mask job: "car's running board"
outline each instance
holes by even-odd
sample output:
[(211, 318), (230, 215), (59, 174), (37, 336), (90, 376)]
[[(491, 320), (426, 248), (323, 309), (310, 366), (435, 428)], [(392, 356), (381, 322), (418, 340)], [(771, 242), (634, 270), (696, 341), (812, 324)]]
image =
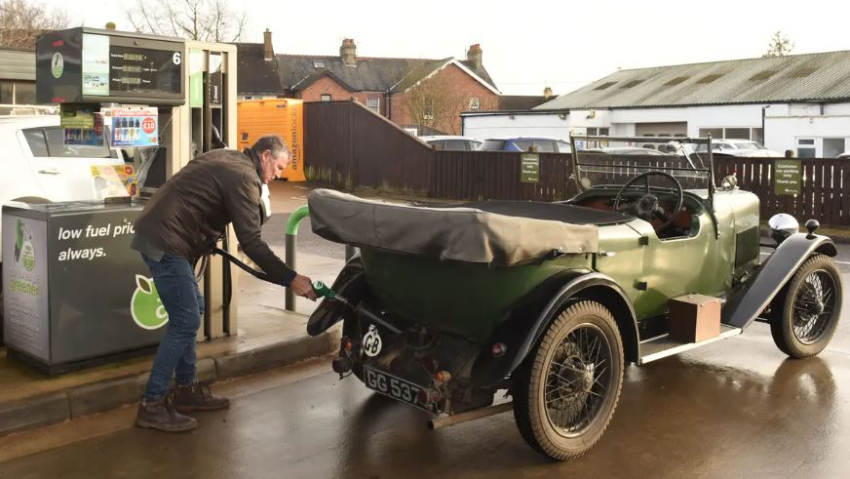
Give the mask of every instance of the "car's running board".
[(702, 341), (698, 343), (683, 343), (675, 341), (666, 334), (643, 341), (640, 346), (642, 355), (639, 364), (643, 364), (703, 346), (727, 338), (741, 334), (744, 330), (721, 324), (721, 332), (717, 337)]

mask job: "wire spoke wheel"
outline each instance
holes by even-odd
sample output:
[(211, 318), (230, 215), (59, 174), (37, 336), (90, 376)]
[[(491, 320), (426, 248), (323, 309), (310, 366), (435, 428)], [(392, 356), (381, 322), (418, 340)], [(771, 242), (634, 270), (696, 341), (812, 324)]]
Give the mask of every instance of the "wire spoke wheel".
[(839, 319), (843, 292), (840, 273), (831, 257), (815, 253), (802, 265), (774, 301), (770, 321), (774, 341), (779, 348), (791, 357), (800, 358), (814, 356), (824, 349), (834, 335)]
[(836, 286), (829, 274), (822, 270), (818, 270), (809, 274), (803, 282), (803, 287), (798, 291), (794, 304), (793, 330), (798, 340), (804, 344), (813, 344), (821, 338), (827, 329), (835, 312), (835, 290)]
[(608, 309), (595, 301), (580, 301), (571, 305), (552, 320), (536, 349), (512, 376), (515, 420), (523, 437), (533, 448), (554, 459), (564, 460), (578, 457), (591, 448), (601, 437), (614, 414), (623, 382), (624, 360), (622, 341), (617, 323)]
[(604, 365), (611, 362), (611, 348), (606, 338), (599, 328), (590, 324), (582, 324), (571, 331), (557, 349), (549, 365), (546, 381), (546, 413), (551, 424), (567, 437), (574, 437), (582, 433), (600, 412), (602, 404), (609, 390), (612, 378), (611, 369)]

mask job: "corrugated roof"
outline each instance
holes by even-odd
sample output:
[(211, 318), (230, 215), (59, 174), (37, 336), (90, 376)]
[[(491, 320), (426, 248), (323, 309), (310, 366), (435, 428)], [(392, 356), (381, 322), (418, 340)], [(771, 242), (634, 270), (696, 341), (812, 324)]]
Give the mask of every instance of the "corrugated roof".
[(265, 61), (264, 44), (237, 43), (237, 59), (238, 65), (237, 90), (240, 95), (270, 95), (283, 96), (285, 92), (277, 72), (277, 61)]
[(833, 102), (850, 99), (850, 51), (842, 51), (779, 57), (736, 60), (625, 70), (618, 71), (571, 93), (563, 95), (535, 109), (549, 109), (621, 108), (790, 102), (799, 101)]

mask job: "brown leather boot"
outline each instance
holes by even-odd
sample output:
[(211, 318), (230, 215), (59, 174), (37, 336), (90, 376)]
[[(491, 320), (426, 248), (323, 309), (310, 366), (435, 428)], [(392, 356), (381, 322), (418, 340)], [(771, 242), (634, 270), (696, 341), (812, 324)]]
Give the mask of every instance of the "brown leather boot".
[(194, 418), (180, 414), (175, 411), (170, 399), (168, 397), (155, 401), (148, 401), (142, 400), (139, 407), (135, 424), (139, 427), (154, 429), (167, 432), (183, 432), (192, 430), (197, 427), (197, 422)]
[(183, 386), (177, 385), (173, 393), (173, 398), (174, 406), (177, 411), (184, 412), (199, 410), (215, 410), (228, 408), (230, 404), (229, 399), (213, 395), (210, 390), (209, 386), (197, 382), (190, 386)]

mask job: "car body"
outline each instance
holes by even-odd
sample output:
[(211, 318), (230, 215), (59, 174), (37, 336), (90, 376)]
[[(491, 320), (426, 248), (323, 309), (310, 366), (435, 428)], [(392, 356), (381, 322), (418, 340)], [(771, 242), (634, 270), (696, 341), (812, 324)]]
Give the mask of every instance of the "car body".
[[(616, 409), (627, 363), (640, 365), (739, 334), (757, 320), (769, 323), (777, 346), (794, 359), (819, 354), (835, 332), (842, 302), (842, 282), (833, 258), (838, 253), (831, 239), (814, 233), (818, 225), (809, 221), (806, 235), (789, 215), (778, 215), (770, 221), (776, 243), (771, 255), (761, 258), (759, 197), (738, 188), (733, 175), (715, 185), (711, 154), (703, 164), (683, 156), (666, 156), (663, 162), (632, 155), (601, 155), (572, 149), (572, 169), (580, 193), (564, 202), (486, 201), (430, 208), (373, 202), (326, 190), (316, 190), (308, 198), (313, 231), (326, 239), (359, 247), (360, 254), (349, 261), (308, 323), (308, 334), (317, 335), (343, 320), (341, 348), (332, 366), (343, 377), (354, 373), (368, 388), (430, 412), (433, 429), (512, 409), (522, 437), (536, 450), (560, 461), (582, 455), (601, 437)], [(710, 314), (716, 330), (705, 337), (681, 335), (681, 325), (696, 325)], [(493, 402), (506, 394), (513, 398), (510, 405)], [(627, 142), (646, 139), (612, 139)]]
[(474, 151), (479, 149), (483, 142), (477, 139), (460, 136), (440, 135), (442, 136), (425, 136), (418, 138), (427, 143), (437, 150), (456, 151)]
[(850, 158), (850, 150), (839, 155), (838, 156), (837, 158), (844, 159)]
[(91, 170), (91, 166), (123, 165), (124, 161), (108, 144), (103, 146), (80, 146), (64, 144), (64, 129), (60, 127), (58, 115), (0, 117), (0, 150), (5, 155), (0, 165), (0, 205), (12, 201), (51, 202), (95, 199), (96, 195)]
[(513, 138), (489, 139), (485, 140), (479, 150), (486, 151), (506, 151), (527, 152), (534, 148), (537, 153), (570, 153), (570, 146), (569, 142), (563, 139), (550, 137), (511, 137)]
[(634, 147), (609, 147), (591, 148), (584, 151), (594, 151), (611, 155), (638, 155), (663, 156), (667, 154), (654, 148)]
[[(712, 139), (712, 149), (715, 154), (730, 156), (747, 157), (783, 157), (783, 154), (769, 149), (757, 142), (752, 140), (736, 139)], [(700, 145), (693, 149), (698, 153), (703, 154), (707, 151), (707, 145)]]

